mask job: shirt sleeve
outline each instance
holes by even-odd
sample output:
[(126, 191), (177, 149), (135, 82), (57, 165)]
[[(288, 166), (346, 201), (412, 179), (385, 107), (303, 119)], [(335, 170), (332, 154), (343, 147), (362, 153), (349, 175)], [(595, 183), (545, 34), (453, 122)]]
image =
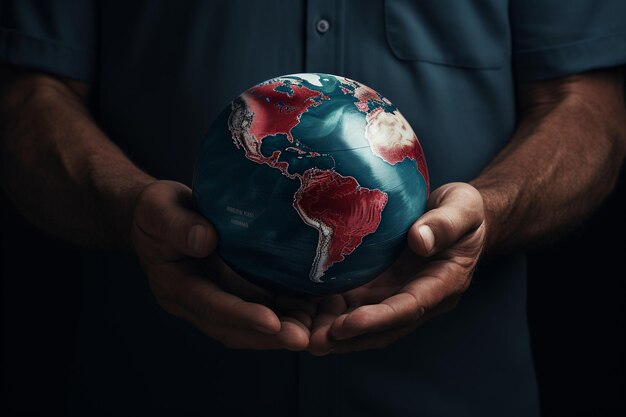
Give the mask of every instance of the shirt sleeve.
[(510, 0), (510, 19), (512, 31), (513, 55), (513, 63), (519, 81), (537, 81), (595, 69), (619, 66), (626, 63), (626, 0)]
[(0, 0), (0, 60), (12, 64), (31, 68), (57, 75), (90, 82), (94, 75), (97, 43), (96, 36), (96, 0)]

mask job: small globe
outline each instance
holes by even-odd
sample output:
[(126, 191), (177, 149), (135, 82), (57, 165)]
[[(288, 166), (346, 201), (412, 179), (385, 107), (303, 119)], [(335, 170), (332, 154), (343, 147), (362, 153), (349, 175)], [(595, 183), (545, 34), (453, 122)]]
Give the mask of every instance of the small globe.
[(406, 233), (415, 220), (424, 212), (429, 190), (428, 172), (421, 146), (410, 125), (395, 106), (380, 94), (361, 83), (340, 76), (317, 73), (304, 73), (282, 76), (268, 80), (248, 89), (228, 105), (212, 124), (200, 148), (195, 168), (193, 190), (196, 207), (215, 227), (219, 237), (217, 252), (233, 270), (253, 283), (269, 289), (302, 294), (323, 295), (346, 291), (372, 280), (392, 264), (406, 245)]

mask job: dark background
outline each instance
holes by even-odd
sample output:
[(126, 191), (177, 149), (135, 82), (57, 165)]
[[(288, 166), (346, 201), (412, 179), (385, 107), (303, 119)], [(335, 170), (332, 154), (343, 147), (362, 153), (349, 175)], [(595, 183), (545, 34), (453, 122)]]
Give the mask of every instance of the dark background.
[[(529, 299), (528, 312), (544, 417), (584, 416), (603, 417), (626, 415), (624, 354), (626, 254), (626, 170), (623, 169), (618, 187), (610, 197), (592, 216), (560, 242), (533, 249), (529, 255)], [(78, 250), (38, 231), (19, 215), (0, 191), (2, 290), (2, 386), (0, 412), (2, 416), (43, 416), (60, 415), (63, 406), (77, 325), (79, 304)]]

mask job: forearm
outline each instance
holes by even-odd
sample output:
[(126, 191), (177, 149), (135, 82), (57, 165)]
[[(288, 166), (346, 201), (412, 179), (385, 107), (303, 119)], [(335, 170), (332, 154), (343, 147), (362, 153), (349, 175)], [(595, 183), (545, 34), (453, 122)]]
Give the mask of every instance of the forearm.
[(3, 90), (0, 100), (0, 129), (2, 164), (1, 174), (3, 188), (20, 212), (41, 228), (65, 240), (83, 245), (103, 247), (130, 247), (129, 238), (133, 200), (138, 191), (151, 181), (150, 177), (134, 166), (94, 123), (80, 97), (63, 82), (54, 78), (40, 75), (29, 75), (14, 78)]
[(621, 76), (618, 71), (582, 75), (540, 84), (526, 90), (522, 102), (522, 116), (519, 126), (510, 143), (486, 169), (471, 183), (482, 193), (485, 204), (487, 231), (487, 251), (498, 252), (530, 244), (538, 240), (557, 236), (571, 225), (587, 216), (613, 190), (626, 150), (626, 124), (622, 91)]

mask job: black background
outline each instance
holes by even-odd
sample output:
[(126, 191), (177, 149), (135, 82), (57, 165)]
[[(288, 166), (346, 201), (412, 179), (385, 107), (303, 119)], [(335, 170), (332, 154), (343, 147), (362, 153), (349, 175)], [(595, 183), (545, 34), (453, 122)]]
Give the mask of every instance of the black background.
[[(586, 416), (626, 416), (624, 354), (626, 255), (626, 173), (623, 169), (618, 188), (592, 216), (560, 242), (531, 250), (529, 257), (529, 301), (528, 310), (536, 368), (539, 380), (543, 417)], [(4, 194), (0, 193), (2, 245), (2, 393), (0, 410), (3, 416), (43, 416), (60, 415), (63, 406), (77, 325), (80, 293), (77, 257), (78, 250), (37, 230), (22, 218), (9, 204)]]

